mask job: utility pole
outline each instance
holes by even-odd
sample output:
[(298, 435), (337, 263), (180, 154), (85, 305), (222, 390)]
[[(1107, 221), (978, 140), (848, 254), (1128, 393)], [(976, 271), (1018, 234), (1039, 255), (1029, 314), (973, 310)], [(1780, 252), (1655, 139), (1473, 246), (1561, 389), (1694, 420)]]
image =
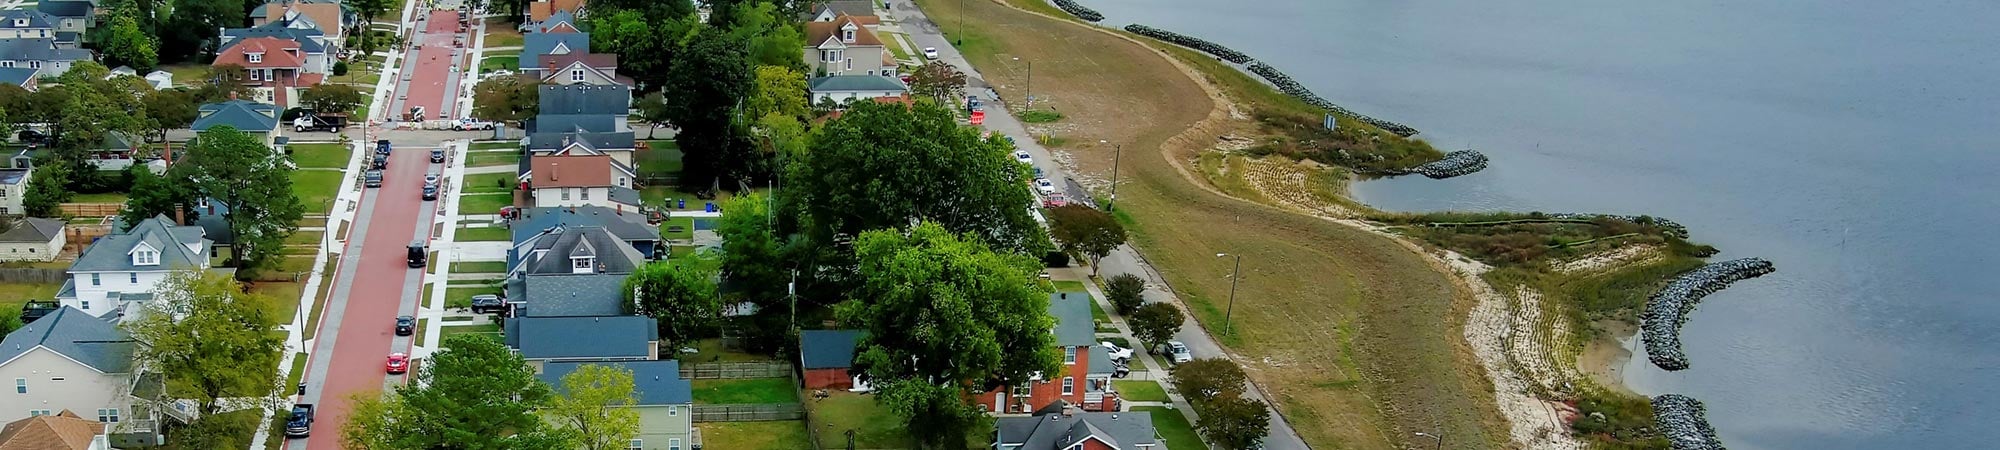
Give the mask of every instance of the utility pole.
[[(1106, 204), (1106, 211), (1115, 211), (1115, 203), (1117, 199), (1117, 184), (1119, 167), (1122, 156), (1122, 144), (1114, 144), (1114, 165), (1111, 179), (1110, 192), (1110, 197)], [(1100, 143), (1109, 143), (1105, 140), (1101, 140)]]
[(964, 22), (965, 9), (964, 0), (961, 0), (959, 7), (960, 28), (954, 37), (955, 37), (956, 41), (954, 45), (963, 45), (963, 35), (965, 31), (965, 20)]
[(1224, 333), (1225, 337), (1231, 334), (1231, 329), (1230, 324), (1233, 311), (1234, 298), (1240, 278), (1241, 255), (1231, 255), (1227, 253), (1217, 253), (1216, 257), (1234, 256), (1234, 267), (1231, 278), (1232, 280), (1228, 303), (1225, 313)]

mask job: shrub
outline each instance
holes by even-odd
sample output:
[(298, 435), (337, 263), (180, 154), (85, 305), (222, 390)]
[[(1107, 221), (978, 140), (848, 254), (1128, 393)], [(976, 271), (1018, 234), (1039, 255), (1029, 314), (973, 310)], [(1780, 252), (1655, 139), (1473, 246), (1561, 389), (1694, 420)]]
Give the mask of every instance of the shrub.
[(1119, 315), (1129, 315), (1143, 305), (1143, 298), (1144, 282), (1137, 276), (1130, 274), (1120, 274), (1109, 279), (1106, 284), (1105, 291), (1108, 298)]
[(349, 67), (346, 61), (338, 61), (334, 63), (331, 71), (334, 76), (344, 76), (349, 72)]
[(1059, 120), (1064, 116), (1061, 113), (1053, 111), (1035, 110), (1028, 110), (1019, 114), (1020, 120), (1027, 123), (1044, 123), (1053, 122)]

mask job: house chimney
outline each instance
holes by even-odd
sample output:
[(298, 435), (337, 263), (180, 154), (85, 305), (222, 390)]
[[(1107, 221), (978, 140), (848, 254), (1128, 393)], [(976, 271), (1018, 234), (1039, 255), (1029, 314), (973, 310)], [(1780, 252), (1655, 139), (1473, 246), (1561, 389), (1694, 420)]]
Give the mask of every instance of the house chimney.
[(549, 178), (551, 181), (555, 181), (559, 180), (559, 163), (552, 162), (550, 165)]
[(234, 91), (232, 91), (228, 93), (228, 98), (231, 100), (236, 100), (238, 96), (238, 94)]

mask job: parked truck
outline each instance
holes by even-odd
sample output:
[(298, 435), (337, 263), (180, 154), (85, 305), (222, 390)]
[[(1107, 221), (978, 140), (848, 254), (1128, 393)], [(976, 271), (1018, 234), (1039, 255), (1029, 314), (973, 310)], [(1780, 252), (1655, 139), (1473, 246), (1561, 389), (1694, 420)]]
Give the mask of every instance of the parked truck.
[(315, 405), (301, 403), (293, 406), (289, 417), (286, 422), (285, 435), (289, 438), (302, 438), (309, 437), (315, 417)]
[(296, 132), (316, 131), (329, 132), (334, 132), (346, 127), (348, 118), (346, 114), (318, 113), (308, 113), (297, 116), (291, 124)]

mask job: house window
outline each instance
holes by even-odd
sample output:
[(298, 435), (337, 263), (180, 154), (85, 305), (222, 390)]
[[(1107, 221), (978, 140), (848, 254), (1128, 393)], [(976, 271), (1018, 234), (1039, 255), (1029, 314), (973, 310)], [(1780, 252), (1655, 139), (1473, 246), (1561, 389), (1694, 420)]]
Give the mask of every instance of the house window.
[(852, 65), (853, 60), (851, 59), (846, 59), (845, 62), (844, 69), (842, 70), (851, 70), (853, 66)]
[(137, 274), (136, 272), (128, 273), (129, 277), (129, 283), (134, 284), (138, 284)]
[(87, 311), (91, 310), (90, 306), (90, 302), (87, 300), (81, 300), (80, 303), (80, 309)]
[(254, 81), (261, 80), (261, 74), (259, 70), (248, 70), (248, 78)]
[(262, 53), (248, 53), (246, 55), (248, 63), (261, 63), (263, 59), (262, 57)]
[(5, 61), (0, 61), (0, 67), (11, 68), (15, 67), (15, 62), (10, 60)]
[(668, 411), (670, 416), (677, 416), (678, 410), (678, 405), (670, 405)]
[(825, 53), (826, 56), (825, 61), (826, 62), (832, 63), (842, 61), (842, 50), (830, 50)]
[(108, 409), (98, 409), (98, 421), (104, 423), (116, 423), (120, 422), (120, 410), (115, 408)]
[(678, 438), (669, 438), (669, 450), (681, 450), (681, 440)]
[(101, 279), (100, 274), (93, 273), (91, 276), (91, 286), (101, 286)]
[(631, 439), (628, 443), (628, 450), (643, 450), (643, 439)]
[(1012, 388), (1012, 392), (1015, 397), (1027, 397), (1031, 396), (1031, 388), (1028, 386), (1017, 386)]
[(16, 390), (18, 394), (23, 394), (27, 393), (27, 378), (16, 378), (15, 381)]
[(34, 69), (38, 69), (42, 67), (42, 62), (37, 60), (38, 61), (29, 61), (30, 68)]
[(35, 417), (42, 416), (51, 415), (50, 410), (44, 409), (30, 409), (30, 417)]
[(28, 25), (28, 20), (24, 18), (17, 18), (14, 22), (14, 27), (24, 27)]
[(843, 42), (853, 42), (855, 39), (855, 30), (843, 30)]
[(573, 258), (573, 271), (580, 273), (588, 273), (594, 266), (592, 258)]
[(134, 252), (133, 261), (135, 265), (158, 265), (158, 255), (156, 251), (144, 249)]
[(585, 80), (584, 71), (580, 69), (576, 69), (571, 71), (571, 80), (574, 82), (581, 82)]
[(1075, 386), (1073, 377), (1065, 377), (1062, 379), (1061, 392), (1064, 395), (1070, 395), (1074, 393)]
[(1075, 364), (1077, 361), (1077, 347), (1064, 347), (1064, 364)]
[(588, 189), (580, 189), (579, 191), (580, 195), (580, 199), (586, 201), (590, 200), (589, 191)]

